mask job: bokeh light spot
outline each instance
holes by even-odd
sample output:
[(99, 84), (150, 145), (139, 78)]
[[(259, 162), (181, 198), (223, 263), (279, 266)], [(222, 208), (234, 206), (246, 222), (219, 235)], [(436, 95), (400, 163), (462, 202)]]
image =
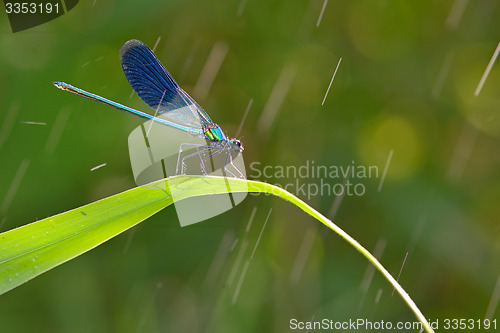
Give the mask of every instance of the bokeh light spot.
[(457, 62), (454, 66), (458, 69), (453, 78), (459, 110), (469, 122), (481, 131), (489, 135), (500, 137), (500, 118), (497, 113), (500, 108), (500, 95), (497, 90), (500, 85), (500, 68), (495, 64), (487, 77), (477, 97), (474, 94), (490, 60), (494, 50), (494, 44), (477, 44), (462, 51), (458, 56)]
[(401, 1), (381, 3), (373, 1), (361, 1), (352, 7), (348, 23), (348, 30), (353, 43), (359, 51), (368, 57), (377, 60), (388, 60), (393, 59), (410, 50), (410, 46), (414, 44), (414, 40), (417, 34), (415, 15), (406, 3)]
[(381, 172), (383, 170), (388, 158), (390, 151), (393, 150), (393, 154), (386, 177), (386, 179), (400, 179), (409, 177), (417, 171), (421, 163), (422, 157), (422, 143), (417, 130), (411, 122), (400, 116), (386, 116), (369, 125), (361, 134), (358, 141), (358, 153), (363, 163), (367, 165), (378, 165)]

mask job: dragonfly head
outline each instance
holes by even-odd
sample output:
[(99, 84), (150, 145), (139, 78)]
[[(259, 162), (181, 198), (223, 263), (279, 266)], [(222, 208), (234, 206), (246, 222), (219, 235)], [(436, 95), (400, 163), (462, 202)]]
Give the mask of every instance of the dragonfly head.
[(244, 148), (240, 140), (235, 139), (231, 139), (229, 142), (232, 148), (237, 151), (240, 152), (241, 152), (245, 149)]

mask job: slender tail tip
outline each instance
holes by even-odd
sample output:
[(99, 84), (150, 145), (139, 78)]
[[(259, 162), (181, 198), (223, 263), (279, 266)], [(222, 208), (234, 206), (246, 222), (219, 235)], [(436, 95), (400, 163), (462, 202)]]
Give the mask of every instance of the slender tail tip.
[(57, 81), (52, 82), (53, 85), (58, 88), (64, 90), (65, 83), (63, 82)]

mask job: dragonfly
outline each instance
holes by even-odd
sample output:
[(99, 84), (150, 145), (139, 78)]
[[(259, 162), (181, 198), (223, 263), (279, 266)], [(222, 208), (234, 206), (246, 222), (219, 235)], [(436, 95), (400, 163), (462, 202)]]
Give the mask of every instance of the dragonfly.
[[(233, 155), (243, 152), (244, 148), (240, 140), (233, 138), (228, 138), (220, 126), (213, 122), (209, 116), (197, 102), (180, 87), (158, 59), (152, 50), (141, 41), (133, 39), (126, 42), (120, 49), (119, 54), (121, 66), (125, 75), (133, 89), (144, 102), (155, 111), (155, 116), (129, 107), (63, 82), (52, 82), (57, 88), (107, 105), (136, 116), (159, 123), (201, 138), (206, 139), (207, 145), (188, 143), (181, 144), (177, 162), (176, 173), (183, 173), (187, 160), (195, 156), (200, 157), (200, 166), (204, 175), (208, 174), (204, 163), (216, 154), (225, 151), (227, 154), (224, 165), (224, 169), (236, 178), (244, 178), (243, 174), (233, 165)], [(180, 157), (184, 146), (190, 146), (197, 151)], [(236, 173), (230, 171), (225, 167), (229, 164), (233, 166)], [(157, 117), (158, 113), (161, 117)]]

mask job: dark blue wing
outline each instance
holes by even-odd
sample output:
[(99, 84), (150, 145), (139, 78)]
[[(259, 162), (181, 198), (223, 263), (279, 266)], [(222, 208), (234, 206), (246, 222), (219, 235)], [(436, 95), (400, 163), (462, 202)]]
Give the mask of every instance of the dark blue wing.
[(201, 107), (181, 88), (180, 88), (155, 55), (145, 44), (138, 40), (128, 40), (120, 49), (120, 60), (122, 68), (129, 82), (135, 91), (144, 102), (164, 116), (178, 123), (196, 128), (200, 128), (212, 123), (211, 119)]

